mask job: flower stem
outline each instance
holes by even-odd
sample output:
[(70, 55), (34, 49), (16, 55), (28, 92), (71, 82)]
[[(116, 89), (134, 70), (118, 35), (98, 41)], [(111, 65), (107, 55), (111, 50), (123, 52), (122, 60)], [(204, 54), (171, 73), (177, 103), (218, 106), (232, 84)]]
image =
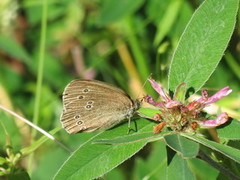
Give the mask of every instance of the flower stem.
[(230, 179), (235, 180), (240, 180), (240, 177), (236, 175), (232, 172), (230, 171), (226, 168), (222, 166), (218, 163), (216, 162), (208, 156), (202, 151), (200, 150), (198, 155), (197, 158), (198, 158), (205, 161), (213, 167), (218, 170), (223, 174), (230, 178)]

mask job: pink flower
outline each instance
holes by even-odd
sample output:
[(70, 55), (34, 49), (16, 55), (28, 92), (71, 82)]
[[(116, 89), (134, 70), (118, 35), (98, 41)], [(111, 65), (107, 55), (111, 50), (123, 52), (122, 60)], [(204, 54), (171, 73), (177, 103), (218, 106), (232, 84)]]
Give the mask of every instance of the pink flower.
[[(154, 133), (160, 132), (163, 127), (166, 126), (170, 128), (175, 131), (185, 132), (188, 131), (195, 131), (198, 127), (203, 128), (207, 128), (216, 127), (223, 124), (228, 121), (229, 117), (227, 113), (222, 113), (215, 119), (207, 120), (202, 116), (204, 108), (208, 105), (215, 102), (231, 93), (232, 91), (228, 86), (222, 89), (209, 98), (207, 90), (202, 90), (202, 96), (198, 99), (186, 105), (179, 101), (173, 98), (163, 90), (162, 86), (155, 81), (151, 78), (147, 79), (151, 84), (154, 90), (158, 93), (160, 97), (160, 101), (156, 102), (150, 95), (145, 95), (144, 101), (158, 108), (160, 112), (156, 114), (161, 117), (158, 121), (161, 123), (154, 128)], [(175, 98), (180, 99), (176, 97), (179, 94), (183, 94), (182, 90), (183, 88), (178, 88), (187, 85), (184, 83), (178, 86), (176, 91), (180, 91), (175, 93)], [(156, 116), (152, 116), (154, 117), (150, 118), (156, 120)]]
[(215, 102), (231, 93), (233, 91), (228, 87), (230, 86), (226, 86), (226, 87), (222, 89), (213, 95), (214, 96), (208, 97), (208, 94), (206, 90), (203, 90), (202, 93), (202, 97), (197, 100), (196, 101), (203, 104), (207, 105)]
[(163, 99), (163, 100), (167, 102), (171, 100), (170, 96), (164, 92), (164, 91), (161, 85), (156, 82), (156, 81), (151, 78), (148, 78), (148, 80), (151, 84), (154, 90), (159, 93), (159, 94)]
[(226, 86), (226, 87), (222, 89), (216, 93), (212, 96), (208, 98), (206, 102), (204, 102), (206, 106), (207, 105), (213, 103), (226, 96), (230, 94), (232, 91), (229, 87), (230, 86)]
[(228, 114), (224, 112), (220, 114), (216, 119), (201, 121), (197, 121), (198, 125), (202, 128), (206, 128), (215, 127), (223, 124), (227, 122), (229, 118)]
[[(162, 108), (164, 107), (169, 108), (177, 106), (181, 104), (179, 101), (176, 101), (172, 100), (168, 94), (164, 92), (164, 91), (161, 85), (156, 82), (156, 81), (151, 78), (148, 79), (148, 80), (151, 84), (154, 90), (159, 93), (161, 99), (163, 100), (162, 103), (157, 103), (158, 108), (159, 107), (163, 107)], [(150, 95), (146, 95), (147, 98), (144, 100), (150, 104), (155, 105), (156, 101), (155, 103), (153, 99)]]
[(156, 102), (154, 100), (150, 95), (146, 95), (144, 98), (144, 101), (154, 106), (156, 106), (160, 108), (163, 108), (164, 106), (164, 104)]

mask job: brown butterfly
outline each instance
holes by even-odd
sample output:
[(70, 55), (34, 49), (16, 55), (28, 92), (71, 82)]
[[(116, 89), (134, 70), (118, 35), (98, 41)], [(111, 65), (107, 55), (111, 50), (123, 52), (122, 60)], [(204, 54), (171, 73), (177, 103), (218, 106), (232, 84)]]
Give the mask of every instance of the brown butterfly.
[(134, 115), (136, 111), (139, 107), (142, 101), (137, 100), (133, 100), (128, 94), (121, 89), (109, 84), (100, 81), (92, 80), (79, 80), (74, 80), (67, 85), (63, 93), (63, 112), (61, 118), (61, 122), (65, 130), (70, 134), (74, 133), (83, 132), (91, 132), (100, 129), (107, 129), (112, 127), (122, 122), (126, 119), (130, 119)]

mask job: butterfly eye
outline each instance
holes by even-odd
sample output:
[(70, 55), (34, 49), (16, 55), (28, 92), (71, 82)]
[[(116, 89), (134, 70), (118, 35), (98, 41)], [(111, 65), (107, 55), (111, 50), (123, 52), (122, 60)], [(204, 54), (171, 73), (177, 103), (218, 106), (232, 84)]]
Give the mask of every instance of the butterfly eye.
[(85, 107), (86, 109), (90, 109), (94, 106), (90, 105), (86, 105)]
[(83, 124), (83, 121), (78, 121), (77, 120), (76, 125), (80, 125)]
[(77, 99), (83, 99), (85, 97), (81, 95), (77, 97), (79, 98)]
[(80, 115), (77, 115), (73, 118), (78, 119), (80, 118)]
[(83, 89), (84, 94), (85, 93), (89, 92), (89, 89), (85, 88), (87, 89)]

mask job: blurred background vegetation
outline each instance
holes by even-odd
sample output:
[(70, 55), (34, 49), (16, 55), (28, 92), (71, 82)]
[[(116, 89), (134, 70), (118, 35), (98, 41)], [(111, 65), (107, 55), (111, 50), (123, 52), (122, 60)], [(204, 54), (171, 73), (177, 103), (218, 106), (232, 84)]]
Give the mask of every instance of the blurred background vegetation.
[[(32, 121), (45, 130), (48, 131), (61, 126), (59, 120), (62, 109), (61, 95), (66, 85), (72, 80), (78, 78), (96, 79), (108, 82), (122, 88), (135, 97), (144, 92), (153, 93), (147, 84), (142, 91), (144, 82), (150, 74), (167, 88), (167, 73), (171, 58), (181, 35), (195, 9), (201, 4), (202, 0), (137, 0), (133, 1), (127, 0), (46, 0), (47, 6), (47, 12), (43, 7), (44, 1), (20, 0), (0, 0), (0, 104), (10, 109), (24, 117)], [(51, 179), (68, 155), (66, 151), (53, 142), (47, 142), (35, 150), (33, 157), (27, 156), (20, 161), (17, 167), (25, 169), (35, 179)], [(234, 33), (224, 57), (217, 69), (205, 86), (210, 89), (217, 90), (228, 85), (235, 90), (239, 90), (240, 69), (239, 62), (240, 50), (239, 35), (240, 25), (238, 21)], [(33, 139), (37, 140), (42, 135), (33, 133), (31, 127), (0, 110), (0, 141), (1, 147), (0, 152), (2, 157), (6, 157), (6, 134), (3, 129), (5, 127), (11, 140), (11, 146), (15, 153), (32, 143)], [(141, 164), (144, 160), (159, 144), (154, 145), (146, 147), (132, 159), (127, 161), (123, 165), (107, 174), (105, 178), (123, 179), (127, 177), (134, 177), (141, 180)], [(74, 150), (91, 134), (85, 134), (69, 136), (63, 129), (54, 135)], [(229, 109), (234, 108), (239, 108), (240, 104), (236, 99), (229, 97), (227, 101), (231, 101)]]

